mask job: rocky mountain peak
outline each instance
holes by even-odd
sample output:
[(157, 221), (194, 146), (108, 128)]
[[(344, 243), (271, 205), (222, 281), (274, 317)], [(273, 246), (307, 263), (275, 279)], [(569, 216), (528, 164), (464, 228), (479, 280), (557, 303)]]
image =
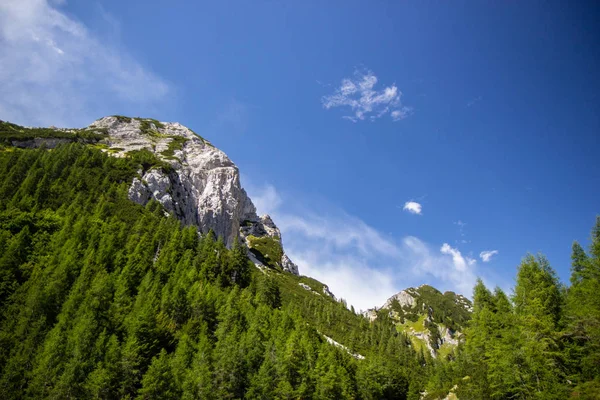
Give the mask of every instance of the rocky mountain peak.
[[(254, 204), (240, 184), (240, 175), (237, 166), (220, 150), (188, 128), (178, 123), (160, 122), (156, 120), (118, 116), (109, 116), (95, 121), (87, 129), (104, 132), (107, 138), (98, 144), (106, 152), (117, 157), (123, 157), (132, 152), (150, 152), (164, 163), (169, 168), (150, 168), (138, 171), (138, 176), (133, 181), (129, 190), (130, 199), (142, 205), (153, 199), (161, 203), (168, 212), (172, 213), (185, 223), (196, 225), (203, 234), (211, 231), (223, 238), (227, 246), (231, 246), (237, 238), (245, 241), (252, 253), (251, 257), (255, 263), (277, 267), (298, 275), (298, 268), (283, 251), (280, 231), (269, 215), (258, 216)], [(267, 248), (270, 254), (263, 254)]]
[(407, 288), (390, 297), (380, 308), (369, 309), (364, 315), (372, 321), (378, 318), (383, 313), (387, 314), (397, 325), (399, 329), (409, 335), (414, 346), (428, 351), (434, 358), (440, 354), (447, 355), (457, 345), (462, 336), (461, 332), (470, 318), (472, 310), (472, 304), (469, 299), (459, 294), (449, 291), (443, 293), (429, 285)]

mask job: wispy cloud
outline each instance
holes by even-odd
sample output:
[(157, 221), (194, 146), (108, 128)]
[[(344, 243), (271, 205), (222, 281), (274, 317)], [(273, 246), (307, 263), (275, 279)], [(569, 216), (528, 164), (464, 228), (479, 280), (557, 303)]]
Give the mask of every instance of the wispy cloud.
[(458, 226), (458, 232), (460, 236), (460, 240), (455, 241), (458, 243), (465, 244), (470, 243), (470, 240), (465, 239), (467, 238), (466, 229), (467, 223), (461, 220), (457, 221), (453, 223)]
[(448, 244), (444, 243), (440, 250), (442, 254), (451, 255), (455, 269), (459, 271), (466, 271), (468, 267), (476, 264), (476, 260), (469, 257), (464, 257), (458, 249), (452, 247)]
[(422, 215), (422, 206), (420, 203), (413, 201), (408, 201), (403, 205), (403, 210), (413, 214)]
[[(148, 108), (162, 104), (170, 90), (169, 85), (144, 67), (115, 44), (108, 43), (91, 33), (87, 27), (61, 11), (60, 6), (65, 2), (40, 0), (3, 0), (0, 4), (0, 118), (31, 125), (82, 126), (105, 113), (129, 112), (148, 115)], [(110, 17), (105, 11), (104, 18)]]
[(404, 239), (404, 243), (413, 251), (416, 263), (413, 268), (413, 272), (424, 281), (441, 290), (451, 290), (467, 296), (470, 296), (478, 274), (476, 261), (469, 257), (464, 257), (459, 250), (444, 243), (438, 252), (431, 246), (416, 237), (411, 236)]
[(482, 101), (482, 96), (478, 96), (474, 98), (467, 102), (467, 107), (471, 107), (478, 103), (478, 102)]
[(500, 252), (497, 250), (492, 250), (490, 251), (482, 251), (480, 254), (480, 258), (481, 258), (483, 262), (490, 262), (493, 256), (498, 254)]
[(257, 209), (257, 213), (260, 215), (273, 213), (281, 204), (282, 200), (280, 196), (273, 185), (265, 185), (260, 188), (253, 188), (252, 191), (254, 195), (252, 197), (252, 201)]
[(392, 295), (407, 287), (430, 284), (441, 290), (451, 290), (470, 296), (478, 273), (476, 261), (461, 254), (458, 248), (453, 248), (446, 244), (436, 246), (414, 236), (396, 238), (381, 232), (360, 219), (334, 207), (325, 207), (319, 201), (319, 209), (308, 208), (304, 205), (318, 203), (307, 199), (299, 200), (298, 196), (288, 197), (280, 195), (272, 185), (254, 187), (246, 185), (251, 198), (257, 200), (259, 211), (269, 212), (281, 230), (286, 251), (299, 266), (301, 274), (313, 277), (329, 285), (335, 295), (345, 299), (357, 309), (363, 310), (381, 305)]
[(389, 114), (392, 120), (396, 121), (404, 119), (414, 112), (411, 107), (403, 106), (401, 102), (402, 92), (393, 84), (380, 90), (375, 89), (378, 79), (373, 72), (356, 70), (354, 74), (353, 78), (346, 78), (342, 80), (340, 87), (335, 90), (333, 94), (322, 97), (322, 103), (324, 108), (328, 109), (338, 107), (349, 108), (354, 114), (343, 117), (354, 122), (367, 118), (374, 120)]

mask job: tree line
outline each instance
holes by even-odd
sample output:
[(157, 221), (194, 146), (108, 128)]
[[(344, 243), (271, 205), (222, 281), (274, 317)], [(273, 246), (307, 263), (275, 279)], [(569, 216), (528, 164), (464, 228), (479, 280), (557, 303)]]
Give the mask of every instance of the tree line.
[(474, 289), (474, 311), (466, 333), (466, 340), (457, 351), (455, 362), (439, 365), (429, 383), (430, 393), (446, 393), (456, 384), (455, 393), (462, 399), (600, 399), (600, 217), (597, 217), (591, 236), (591, 245), (587, 253), (578, 242), (573, 242), (570, 286), (562, 285), (555, 272), (543, 255), (527, 255), (518, 268), (515, 286), (511, 297), (499, 288), (490, 291), (480, 279)]
[[(128, 186), (139, 169), (165, 167), (150, 154), (134, 153), (125, 158), (110, 157), (92, 146), (74, 143), (52, 149), (23, 150), (10, 147), (0, 147), (0, 398), (197, 399), (312, 399), (403, 399), (442, 398), (451, 390), (461, 399), (531, 399), (597, 398), (600, 391), (600, 218), (596, 222), (588, 253), (574, 243), (571, 286), (562, 285), (544, 256), (526, 256), (519, 268), (512, 297), (497, 289), (489, 291), (480, 280), (474, 290), (474, 310), (462, 344), (446, 359), (436, 359), (413, 348), (409, 339), (384, 312), (373, 322), (325, 295), (315, 294), (297, 285), (301, 281), (314, 286), (319, 282), (270, 269), (259, 270), (248, 260), (245, 245), (237, 243), (229, 249), (211, 231), (200, 234), (194, 226), (184, 226), (155, 202), (142, 206), (128, 200)], [(444, 320), (454, 318), (451, 310), (439, 311)], [(331, 337), (349, 350), (329, 344), (325, 336)]]

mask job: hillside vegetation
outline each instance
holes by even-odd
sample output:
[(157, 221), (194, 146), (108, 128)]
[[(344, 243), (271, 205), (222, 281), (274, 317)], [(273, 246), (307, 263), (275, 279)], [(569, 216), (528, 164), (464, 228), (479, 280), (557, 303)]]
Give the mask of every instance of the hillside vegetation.
[[(239, 244), (228, 250), (212, 233), (200, 237), (194, 227), (184, 227), (153, 201), (143, 208), (127, 199), (127, 187), (144, 159), (110, 157), (99, 150), (75, 143), (51, 149), (0, 151), (0, 301), (2, 312), (0, 327), (0, 398), (321, 398), (417, 398), (429, 365), (410, 348), (408, 339), (396, 331), (391, 323), (382, 321), (372, 324), (322, 292), (322, 283), (273, 269), (262, 271), (247, 261), (246, 250)], [(325, 335), (367, 358), (359, 361), (342, 348), (328, 344)], [(314, 292), (301, 287), (299, 283), (314, 287)]]
[[(14, 131), (27, 128), (3, 124), (0, 141), (0, 399), (42, 398), (237, 399), (441, 399), (449, 395), (462, 399), (598, 399), (600, 392), (600, 218), (596, 219), (589, 251), (574, 243), (571, 285), (561, 285), (545, 257), (527, 255), (519, 267), (512, 297), (498, 289), (490, 290), (480, 281), (474, 289), (472, 312), (456, 306), (458, 297), (424, 286), (415, 310), (426, 308), (430, 323), (464, 331), (464, 337), (454, 349), (438, 349), (444, 355), (435, 359), (396, 324), (415, 325), (425, 314), (391, 305), (396, 314), (380, 311), (373, 322), (324, 293), (322, 282), (281, 271), (275, 264), (258, 269), (248, 260), (247, 249), (238, 242), (229, 249), (211, 232), (200, 236), (194, 226), (185, 226), (154, 200), (143, 206), (128, 200), (128, 187), (141, 170), (171, 167), (148, 152), (133, 152), (122, 158), (111, 157), (94, 141), (76, 135), (53, 149), (14, 148)], [(269, 257), (278, 255), (267, 243), (261, 243)]]
[(390, 298), (382, 308), (370, 310), (366, 313), (371, 319), (379, 317), (383, 314), (388, 314), (396, 325), (398, 330), (408, 335), (415, 348), (428, 352), (434, 357), (440, 356), (444, 358), (452, 357), (453, 351), (464, 338), (464, 331), (471, 317), (472, 307), (471, 301), (463, 296), (450, 291), (443, 293), (428, 285), (422, 285), (417, 288), (408, 288)]

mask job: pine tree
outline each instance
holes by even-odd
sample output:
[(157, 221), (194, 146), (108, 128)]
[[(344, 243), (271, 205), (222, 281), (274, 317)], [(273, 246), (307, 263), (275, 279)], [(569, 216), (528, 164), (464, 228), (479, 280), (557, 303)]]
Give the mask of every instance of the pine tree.
[(214, 381), (212, 367), (213, 362), (211, 354), (212, 345), (206, 335), (206, 326), (200, 329), (196, 353), (193, 358), (190, 369), (188, 369), (186, 378), (183, 385), (183, 399), (205, 399), (209, 400), (218, 398), (214, 390)]
[[(594, 392), (600, 396), (600, 294), (598, 289), (600, 285), (600, 217), (597, 217), (595, 226), (592, 230), (592, 242), (590, 246), (590, 257), (588, 257), (579, 245), (573, 245), (571, 285), (568, 291), (567, 302), (566, 328), (564, 334), (565, 359), (569, 368), (569, 379), (579, 385), (573, 392)], [(593, 379), (597, 384), (590, 383)]]
[(548, 399), (560, 399), (566, 396), (563, 385), (566, 380), (563, 370), (556, 333), (561, 316), (563, 301), (559, 282), (554, 271), (543, 256), (534, 257), (528, 254), (519, 267), (513, 300), (515, 304), (516, 323), (520, 333), (519, 337), (522, 345), (524, 363), (521, 367), (521, 384), (518, 391), (525, 396), (541, 396)]
[(263, 304), (267, 305), (272, 308), (277, 308), (281, 307), (281, 297), (279, 287), (276, 281), (267, 273), (259, 278), (257, 295), (257, 301)]
[(572, 262), (571, 267), (571, 285), (574, 286), (581, 282), (583, 278), (582, 274), (584, 274), (587, 269), (588, 258), (585, 252), (578, 242), (576, 240), (572, 246), (572, 253), (571, 258)]
[(179, 398), (181, 395), (176, 385), (175, 378), (170, 363), (170, 358), (164, 349), (162, 349), (158, 356), (153, 358), (152, 362), (148, 370), (144, 375), (142, 381), (142, 385), (139, 391), (138, 399), (168, 399)]

